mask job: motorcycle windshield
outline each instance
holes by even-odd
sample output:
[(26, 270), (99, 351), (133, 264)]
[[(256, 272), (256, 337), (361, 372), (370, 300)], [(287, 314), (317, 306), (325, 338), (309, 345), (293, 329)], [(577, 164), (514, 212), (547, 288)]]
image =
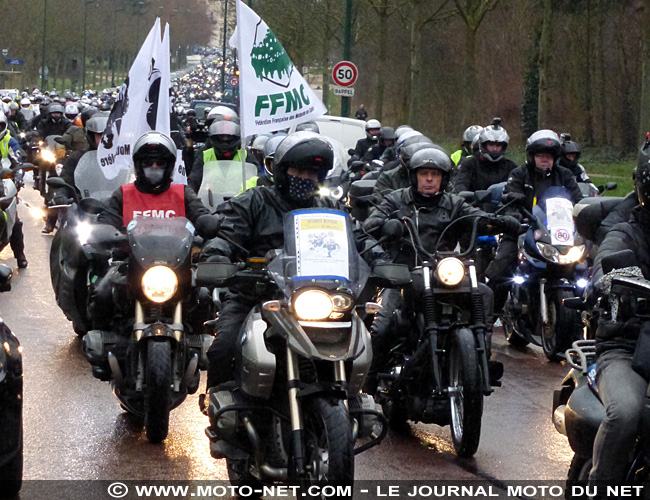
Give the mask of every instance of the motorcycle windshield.
[(138, 216), (127, 225), (127, 234), (132, 255), (142, 267), (146, 268), (156, 265), (165, 265), (173, 269), (183, 264), (190, 254), (195, 230), (194, 226), (185, 217), (169, 218), (162, 218), (142, 217)]
[[(239, 161), (211, 161), (204, 164), (203, 176), (202, 183), (199, 190), (198, 195), (204, 205), (214, 213), (218, 205), (224, 201), (239, 194), (242, 189), (242, 163)], [(249, 163), (244, 163), (244, 175), (247, 180), (257, 175), (257, 167)]]
[(55, 140), (56, 138), (60, 138), (62, 136), (58, 135), (49, 135), (51, 136), (47, 136), (44, 140), (44, 147), (53, 151), (58, 148), (63, 146), (58, 144)]
[(358, 253), (353, 235), (351, 219), (345, 212), (327, 209), (306, 209), (289, 212), (284, 217), (284, 247), (281, 253), (267, 266), (275, 281), (286, 297), (290, 297), (299, 288), (316, 285), (328, 288), (344, 288), (357, 297), (363, 289), (371, 270)]
[(78, 188), (83, 198), (104, 199), (110, 197), (115, 190), (122, 185), (127, 184), (133, 181), (133, 176), (130, 170), (121, 170), (115, 178), (111, 179), (106, 178), (98, 161), (96, 150), (92, 150), (85, 153), (81, 158), (78, 163), (74, 173), (75, 186)]
[(547, 228), (551, 241), (551, 245), (574, 245), (575, 226), (573, 220), (573, 205), (571, 197), (569, 193), (565, 188), (554, 186), (547, 189), (534, 208), (532, 213), (540, 220), (544, 223)]

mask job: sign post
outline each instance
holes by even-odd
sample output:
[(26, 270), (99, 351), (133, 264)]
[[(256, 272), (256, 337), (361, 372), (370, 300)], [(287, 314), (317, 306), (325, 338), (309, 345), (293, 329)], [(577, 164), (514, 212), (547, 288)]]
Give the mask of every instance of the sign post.
[(342, 96), (342, 105), (341, 107), (343, 116), (348, 116), (350, 107), (349, 102), (350, 96), (354, 96), (354, 90), (353, 86), (358, 77), (358, 70), (354, 63), (347, 61), (341, 61), (335, 65), (332, 74), (332, 78), (334, 82), (338, 87), (334, 88), (335, 95), (339, 95)]

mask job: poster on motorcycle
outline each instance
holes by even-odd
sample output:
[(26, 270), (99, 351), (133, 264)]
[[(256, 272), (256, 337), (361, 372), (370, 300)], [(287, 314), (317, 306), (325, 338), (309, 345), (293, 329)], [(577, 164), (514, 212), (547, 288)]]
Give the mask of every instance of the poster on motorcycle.
[(565, 198), (551, 198), (546, 201), (547, 225), (551, 238), (552, 245), (574, 245), (574, 226), (572, 217), (573, 205), (571, 201)]
[[(107, 179), (113, 179), (123, 170), (132, 170), (132, 147), (139, 137), (148, 131), (155, 130), (170, 136), (170, 93), (171, 89), (169, 47), (169, 25), (165, 27), (164, 37), (161, 38), (161, 23), (158, 17), (146, 38), (133, 64), (111, 111), (98, 151), (98, 161)], [(174, 183), (186, 184), (185, 168), (177, 164), (174, 174)]]
[(295, 67), (284, 49), (272, 31), (258, 15), (241, 1), (237, 1), (237, 26), (230, 40), (230, 45), (238, 50), (240, 76), (239, 82), (241, 127), (242, 137), (285, 129), (300, 123), (313, 120), (327, 112), (326, 108), (318, 98)]
[(302, 277), (325, 276), (335, 276), (349, 280), (349, 260), (346, 215), (329, 212), (315, 212), (311, 211), (307, 213), (296, 213), (294, 217), (297, 265), (297, 275)]

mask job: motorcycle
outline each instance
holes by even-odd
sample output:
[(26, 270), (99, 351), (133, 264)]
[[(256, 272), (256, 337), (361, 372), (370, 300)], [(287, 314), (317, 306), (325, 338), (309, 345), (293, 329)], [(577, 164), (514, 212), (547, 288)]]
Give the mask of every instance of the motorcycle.
[(90, 245), (86, 244), (96, 217), (83, 211), (80, 206), (83, 198), (91, 198), (101, 200), (107, 198), (121, 185), (129, 183), (132, 175), (129, 171), (122, 169), (114, 179), (106, 179), (97, 160), (97, 151), (88, 151), (80, 159), (75, 170), (75, 187), (68, 184), (60, 177), (50, 177), (47, 181), (48, 186), (55, 192), (53, 199), (57, 204), (50, 207), (58, 212), (59, 227), (52, 241), (50, 249), (50, 276), (57, 303), (66, 316), (72, 323), (75, 333), (81, 337), (91, 329), (91, 319), (88, 309), (92, 280), (104, 275), (107, 270), (106, 256), (102, 252), (98, 252)]
[[(600, 398), (596, 384), (596, 359), (595, 340), (576, 340), (570, 349), (566, 351), (566, 359), (571, 369), (562, 382), (562, 388), (553, 392), (552, 420), (557, 431), (567, 437), (574, 454), (568, 473), (568, 484), (579, 486), (586, 486), (592, 465), (594, 441), (599, 428), (606, 415), (604, 406)], [(597, 306), (606, 319), (625, 321), (635, 317), (647, 323), (650, 298), (650, 282), (634, 273), (627, 273), (623, 272), (612, 273), (611, 286), (609, 292), (599, 299)], [(644, 412), (633, 460), (629, 465), (625, 484), (643, 484), (650, 475), (649, 452), (645, 430), (649, 425), (647, 413)], [(609, 255), (603, 261), (603, 270), (607, 273), (637, 265), (634, 253), (630, 249)], [(571, 307), (582, 307), (576, 299), (566, 303)]]
[(52, 193), (48, 188), (46, 180), (50, 177), (59, 175), (62, 169), (62, 164), (66, 155), (66, 151), (65, 146), (56, 142), (55, 139), (61, 137), (57, 135), (52, 135), (47, 137), (39, 143), (39, 154), (37, 162), (39, 171), (38, 180), (38, 188), (47, 205), (51, 201)]
[(511, 345), (522, 347), (530, 343), (542, 346), (545, 356), (551, 361), (560, 361), (566, 349), (583, 335), (583, 326), (580, 315), (577, 311), (562, 307), (563, 300), (580, 296), (588, 283), (588, 264), (584, 261), (585, 247), (584, 239), (576, 231), (572, 216), (573, 206), (564, 187), (550, 187), (534, 208), (532, 213), (524, 209), (530, 223), (529, 230), (518, 239), (519, 263), (511, 282), (501, 318), (506, 338)]
[(12, 169), (11, 162), (8, 158), (3, 158), (0, 163), (1, 167), (0, 172), (0, 212), (4, 217), (0, 216), (0, 250), (4, 249), (9, 243), (17, 217), (18, 190), (21, 185), (22, 187), (23, 171), (31, 171), (35, 169), (34, 165), (27, 163), (21, 164), (17, 163)]
[[(0, 342), (3, 346), (0, 352), (0, 497), (13, 498), (19, 491), (22, 485), (23, 463), (23, 419), (22, 415), (23, 385), (22, 350), (19, 341), (6, 324), (0, 319)], [(10, 289), (9, 281), (11, 277), (11, 270), (6, 266), (0, 265), (0, 291), (6, 291)]]
[[(438, 244), (431, 254), (423, 248), (414, 222), (408, 218), (403, 218), (411, 238), (403, 240), (412, 246), (422, 264), (411, 271), (411, 286), (404, 289), (403, 295), (408, 307), (396, 311), (391, 320), (391, 334), (394, 339), (385, 372), (378, 374), (377, 400), (392, 425), (400, 426), (407, 421), (434, 423), (441, 426), (450, 425), (453, 445), (458, 456), (471, 458), (479, 447), (483, 409), (483, 398), (493, 392), (491, 377), (497, 387), (500, 374), (490, 377), (483, 297), (480, 292), (476, 266), (471, 254), (474, 250), (480, 216), (474, 221), (469, 246), (465, 251), (438, 251)], [(452, 223), (444, 231), (450, 230), (456, 225)]]
[[(114, 393), (126, 411), (144, 418), (146, 437), (151, 443), (161, 442), (167, 437), (170, 411), (180, 405), (188, 395), (197, 391), (199, 382), (199, 370), (207, 368), (207, 350), (212, 340), (210, 335), (203, 334), (203, 321), (209, 318), (209, 312), (201, 311), (197, 289), (192, 282), (192, 266), (191, 259), (194, 237), (194, 226), (185, 218), (159, 218), (137, 217), (127, 227), (126, 237), (111, 226), (99, 224), (92, 229), (88, 242), (97, 252), (111, 248), (112, 265), (108, 272), (117, 280), (123, 282), (120, 270), (126, 264), (126, 298), (123, 286), (112, 286), (113, 302), (120, 305), (119, 311), (111, 321), (111, 330), (90, 330), (83, 338), (83, 351), (92, 366), (93, 375), (101, 380), (110, 381)], [(98, 211), (102, 205), (84, 199), (81, 206), (88, 211)]]
[[(372, 358), (370, 336), (360, 316), (360, 311), (375, 312), (381, 307), (374, 303), (363, 304), (359, 298), (370, 284), (397, 287), (409, 279), (405, 266), (385, 265), (375, 267), (373, 275), (356, 250), (352, 234), (352, 221), (344, 212), (324, 209), (307, 209), (290, 212), (284, 218), (284, 250), (271, 252), (264, 258), (250, 258), (247, 263), (237, 264), (215, 262), (199, 263), (196, 280), (205, 286), (222, 287), (236, 283), (272, 291), (277, 298), (255, 306), (242, 325), (235, 361), (235, 380), (221, 385), (200, 400), (203, 412), (210, 417), (210, 426), (205, 430), (211, 442), (211, 455), (215, 458), (226, 458), (229, 477), (234, 484), (252, 484), (287, 481), (303, 486), (328, 482), (351, 484), (354, 478), (354, 455), (380, 443), (387, 431), (384, 417), (376, 410), (372, 396), (360, 392)], [(355, 449), (355, 439), (370, 439)]]

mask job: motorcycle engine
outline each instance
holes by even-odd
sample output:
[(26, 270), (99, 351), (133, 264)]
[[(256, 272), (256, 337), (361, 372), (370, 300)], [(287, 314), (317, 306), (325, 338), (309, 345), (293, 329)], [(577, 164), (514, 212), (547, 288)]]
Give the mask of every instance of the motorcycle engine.
[(227, 390), (221, 390), (210, 393), (208, 412), (212, 429), (217, 434), (218, 439), (232, 442), (236, 440), (236, 436), (239, 425), (239, 411), (225, 411), (216, 416), (219, 411), (239, 404), (246, 404), (241, 395)]

